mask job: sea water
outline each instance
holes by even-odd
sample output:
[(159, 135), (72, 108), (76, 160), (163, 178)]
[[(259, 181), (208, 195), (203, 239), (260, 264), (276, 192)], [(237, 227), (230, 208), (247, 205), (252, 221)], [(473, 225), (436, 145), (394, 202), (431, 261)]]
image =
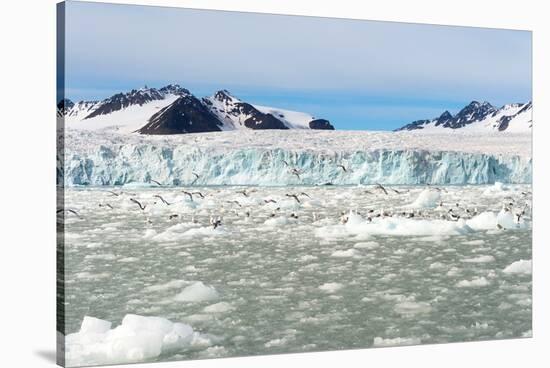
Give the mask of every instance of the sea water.
[[(144, 361), (157, 361), (438, 343), (524, 337), (531, 336), (531, 186), (498, 184), (487, 186), (398, 186), (385, 188), (388, 194), (373, 186), (262, 187), (130, 188), (77, 188), (65, 190), (65, 208), (74, 210), (57, 219), (65, 225), (64, 248), (65, 322), (68, 366)], [(136, 322), (134, 315), (163, 318)], [(111, 354), (117, 346), (126, 348), (120, 356)], [(211, 219), (220, 221), (222, 226), (211, 226)], [(146, 207), (143, 211), (130, 197)], [(198, 192), (191, 197), (181, 191)], [(122, 324), (132, 329), (117, 328)], [(154, 195), (160, 195), (169, 205)]]

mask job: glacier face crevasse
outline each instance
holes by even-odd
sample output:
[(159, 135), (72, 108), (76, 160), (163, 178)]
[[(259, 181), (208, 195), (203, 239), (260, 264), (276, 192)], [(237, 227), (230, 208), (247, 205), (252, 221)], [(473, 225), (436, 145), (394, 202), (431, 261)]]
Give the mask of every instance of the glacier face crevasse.
[[(227, 185), (317, 185), (330, 183), (335, 185), (380, 183), (387, 184), (485, 184), (497, 181), (508, 183), (530, 183), (532, 179), (532, 159), (524, 156), (417, 150), (381, 150), (334, 153), (329, 154), (305, 150), (294, 151), (275, 148), (240, 148), (228, 152), (188, 147), (165, 147), (150, 144), (138, 145), (98, 146), (93, 151), (84, 153), (66, 152), (64, 170), (58, 170), (58, 180), (63, 180), (67, 186), (80, 185), (122, 185), (130, 183), (147, 183), (152, 179), (168, 185)], [(291, 173), (292, 168), (299, 170), (299, 177)], [(346, 173), (339, 165), (343, 163), (348, 169)], [(193, 172), (200, 175), (196, 182)]]

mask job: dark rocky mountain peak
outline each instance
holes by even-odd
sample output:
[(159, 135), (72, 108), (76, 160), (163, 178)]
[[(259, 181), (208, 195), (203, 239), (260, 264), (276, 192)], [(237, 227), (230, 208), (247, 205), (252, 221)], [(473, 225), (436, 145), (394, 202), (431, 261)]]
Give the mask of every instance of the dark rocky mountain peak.
[(444, 113), (439, 116), (436, 120), (435, 125), (436, 126), (448, 124), (452, 121), (453, 117), (451, 113), (449, 111), (445, 111)]
[(335, 129), (333, 125), (331, 125), (329, 121), (325, 119), (315, 119), (309, 122), (309, 127), (310, 129), (321, 130), (333, 130)]
[(142, 134), (150, 134), (154, 135), (167, 134), (176, 134), (220, 131), (223, 124), (202, 102), (192, 95), (188, 94), (180, 97), (173, 103), (154, 114), (146, 125), (137, 131)]
[(177, 84), (169, 84), (159, 89), (159, 92), (165, 96), (169, 94), (180, 96), (187, 95), (191, 95), (190, 91), (184, 88)]

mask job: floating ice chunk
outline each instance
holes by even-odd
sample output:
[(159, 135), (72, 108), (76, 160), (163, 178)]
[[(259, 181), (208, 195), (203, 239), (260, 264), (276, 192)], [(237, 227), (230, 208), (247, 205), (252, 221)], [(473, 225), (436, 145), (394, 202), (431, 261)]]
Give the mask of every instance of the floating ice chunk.
[(228, 353), (226, 349), (222, 346), (212, 346), (199, 353), (200, 358), (213, 358), (222, 357), (228, 355)]
[(481, 287), (489, 285), (489, 281), (484, 277), (477, 277), (471, 280), (463, 280), (457, 283), (456, 286), (459, 287), (463, 288), (476, 287)]
[(264, 346), (268, 348), (273, 347), (277, 347), (285, 345), (288, 341), (288, 339), (284, 337), (283, 338), (279, 338), (271, 340), (264, 344)]
[(468, 245), (477, 246), (485, 244), (485, 241), (483, 240), (473, 240), (469, 241), (466, 241), (461, 244)]
[(234, 308), (230, 303), (224, 302), (218, 302), (220, 303), (213, 304), (206, 307), (202, 310), (206, 313), (223, 313), (228, 312), (234, 309)]
[(180, 288), (182, 287), (187, 283), (183, 280), (173, 280), (163, 284), (152, 285), (148, 286), (143, 289), (144, 292), (154, 292), (163, 291), (175, 288)]
[(382, 347), (399, 346), (416, 345), (421, 344), (421, 339), (416, 337), (406, 338), (396, 337), (398, 338), (390, 338), (386, 339), (379, 337), (375, 337), (373, 342), (373, 346), (376, 347)]
[(443, 263), (439, 262), (434, 262), (429, 265), (429, 269), (434, 270), (440, 270), (445, 268), (445, 265)]
[(462, 262), (469, 263), (487, 263), (494, 262), (495, 260), (495, 258), (493, 256), (489, 255), (483, 255), (473, 258), (463, 259)]
[(331, 257), (342, 258), (347, 258), (356, 256), (359, 253), (354, 249), (350, 249), (346, 250), (340, 250), (334, 251), (331, 255)]
[(104, 333), (110, 330), (111, 326), (111, 322), (92, 317), (85, 316), (81, 324), (80, 333)]
[(364, 234), (371, 235), (419, 236), (440, 235), (460, 235), (467, 234), (473, 231), (464, 221), (427, 220), (423, 220), (389, 217), (385, 218), (375, 218), (370, 222), (364, 221), (360, 223), (352, 224), (327, 226), (316, 229), (315, 235), (319, 237), (336, 238), (341, 237), (345, 237), (346, 234), (355, 236)]
[(353, 226), (361, 224), (364, 220), (362, 216), (352, 211), (351, 210), (347, 216), (347, 219), (346, 226)]
[(521, 260), (514, 262), (506, 267), (503, 271), (504, 273), (511, 274), (523, 274), (530, 275), (532, 272), (532, 260)]
[(378, 243), (374, 241), (369, 241), (367, 242), (360, 242), (355, 244), (354, 247), (354, 248), (361, 249), (375, 249), (379, 247), (379, 243)]
[(215, 300), (219, 298), (219, 294), (213, 287), (204, 285), (202, 282), (199, 281), (183, 289), (175, 298), (177, 301), (190, 302), (195, 302), (210, 301)]
[(90, 260), (103, 260), (108, 261), (117, 259), (115, 258), (117, 257), (113, 254), (109, 253), (105, 254), (97, 254), (89, 255), (85, 256), (85, 259)]
[(180, 323), (173, 323), (166, 319), (158, 317), (147, 317), (129, 314), (125, 316), (120, 325), (112, 330), (110, 322), (90, 317), (85, 317), (79, 332), (67, 335), (65, 340), (67, 365), (72, 366), (101, 365), (110, 364), (133, 363), (150, 360), (159, 356), (163, 353), (169, 353), (189, 347), (193, 340), (198, 334), (194, 332), (191, 326)]
[(333, 293), (343, 288), (343, 285), (340, 283), (332, 282), (328, 282), (330, 283), (324, 283), (324, 284), (319, 286), (319, 289), (328, 293)]
[(424, 189), (419, 195), (415, 201), (407, 207), (414, 208), (432, 208), (437, 206), (440, 200), (441, 196), (439, 192), (435, 190), (429, 189)]
[(497, 217), (495, 213), (488, 211), (479, 214), (468, 220), (466, 222), (468, 226), (475, 230), (486, 230), (495, 229), (497, 225)]
[(508, 190), (508, 188), (501, 182), (496, 181), (493, 186), (490, 186), (484, 190), (483, 195), (488, 196), (500, 195), (505, 194), (504, 192)]
[(226, 234), (226, 232), (219, 227), (215, 229), (212, 227), (201, 227), (197, 228), (194, 228), (190, 229), (181, 235), (190, 237), (197, 236), (220, 236)]
[(299, 260), (301, 262), (305, 262), (312, 261), (318, 259), (318, 257), (313, 255), (308, 255), (310, 254), (300, 257)]
[(288, 224), (289, 222), (288, 218), (284, 216), (280, 216), (280, 217), (271, 218), (265, 221), (264, 224), (267, 226), (277, 228), (275, 227), (279, 227)]
[(507, 211), (503, 209), (504, 210), (501, 210), (497, 216), (497, 222), (502, 228), (509, 229), (522, 229), (527, 227), (527, 224), (521, 217), (519, 222), (516, 221), (515, 217), (512, 213), (511, 211)]
[(432, 309), (429, 303), (424, 302), (404, 301), (395, 305), (394, 310), (398, 313), (402, 315), (412, 315), (424, 313), (429, 313)]

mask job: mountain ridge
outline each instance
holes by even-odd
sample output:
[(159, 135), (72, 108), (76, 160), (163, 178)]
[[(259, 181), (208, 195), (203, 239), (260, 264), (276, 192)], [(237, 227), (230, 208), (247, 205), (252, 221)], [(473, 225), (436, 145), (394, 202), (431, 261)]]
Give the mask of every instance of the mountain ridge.
[(57, 108), (57, 116), (68, 118), (69, 126), (82, 127), (92, 130), (116, 126), (130, 132), (136, 132), (142, 134), (180, 134), (242, 129), (260, 130), (265, 129), (298, 129), (335, 130), (327, 119), (320, 119), (308, 114), (280, 109), (253, 105), (237, 98), (224, 89), (215, 92), (212, 96), (200, 98), (196, 97), (188, 90), (176, 84), (170, 84), (159, 89), (146, 87), (124, 93), (120, 92), (100, 101), (80, 101), (75, 103), (67, 98), (59, 102)]
[(393, 131), (412, 131), (417, 130), (432, 131), (445, 129), (448, 130), (455, 130), (490, 131), (501, 132), (505, 131), (528, 132), (532, 127), (532, 102), (506, 104), (499, 108), (495, 107), (486, 101), (480, 102), (474, 100), (463, 108), (453, 116), (449, 111), (446, 111), (437, 118), (416, 120)]

